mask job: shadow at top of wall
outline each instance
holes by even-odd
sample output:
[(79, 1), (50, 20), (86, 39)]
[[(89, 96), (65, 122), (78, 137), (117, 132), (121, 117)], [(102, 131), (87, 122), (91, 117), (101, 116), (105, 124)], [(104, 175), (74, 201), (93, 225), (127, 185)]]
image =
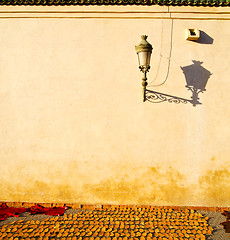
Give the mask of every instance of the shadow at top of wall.
[(158, 92), (147, 89), (146, 92), (146, 98), (149, 102), (156, 103), (166, 102), (180, 104), (178, 103), (188, 104), (186, 103), (191, 103), (194, 107), (198, 105), (202, 104), (199, 100), (198, 94), (202, 93), (206, 90), (206, 86), (209, 79), (212, 74), (209, 70), (206, 69), (202, 66), (203, 62), (194, 60), (192, 60), (193, 64), (187, 66), (181, 67), (180, 67), (184, 74), (186, 83), (185, 87), (192, 93), (191, 99), (187, 99), (176, 96)]

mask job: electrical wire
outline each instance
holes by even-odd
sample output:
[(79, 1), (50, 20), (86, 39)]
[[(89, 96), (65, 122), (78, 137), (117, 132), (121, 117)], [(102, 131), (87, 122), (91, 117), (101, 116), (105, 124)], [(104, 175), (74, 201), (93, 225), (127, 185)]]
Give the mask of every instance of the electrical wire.
[(162, 53), (163, 37), (163, 17), (162, 19), (162, 23), (161, 40), (161, 45), (160, 58), (157, 71), (156, 75), (153, 81), (148, 84), (148, 87), (155, 87), (163, 85), (167, 80), (169, 75), (171, 62), (172, 50), (173, 31), (173, 27), (174, 23), (172, 17), (171, 19), (171, 14), (170, 12), (171, 23), (170, 44), (170, 48), (168, 60), (168, 64), (167, 71), (165, 79), (162, 83), (158, 84), (151, 84), (156, 80), (158, 76), (161, 63), (162, 57)]

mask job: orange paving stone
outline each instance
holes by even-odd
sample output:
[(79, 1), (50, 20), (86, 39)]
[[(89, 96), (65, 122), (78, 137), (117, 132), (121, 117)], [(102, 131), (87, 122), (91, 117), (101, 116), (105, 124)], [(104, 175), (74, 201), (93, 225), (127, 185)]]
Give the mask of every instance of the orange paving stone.
[(89, 210), (91, 211), (80, 210), (75, 214), (71, 214), (55, 217), (45, 219), (41, 221), (18, 221), (2, 225), (0, 228), (0, 240), (5, 239), (15, 239), (19, 240), (24, 239), (32, 239), (36, 240), (41, 239), (46, 240), (59, 239), (94, 240), (150, 240), (159, 239), (163, 240), (168, 239), (172, 240), (183, 239), (204, 239), (213, 233), (213, 229), (208, 222), (209, 219), (196, 211), (187, 209), (180, 209), (174, 210), (170, 208), (140, 208), (134, 209), (122, 207), (116, 207), (103, 209)]

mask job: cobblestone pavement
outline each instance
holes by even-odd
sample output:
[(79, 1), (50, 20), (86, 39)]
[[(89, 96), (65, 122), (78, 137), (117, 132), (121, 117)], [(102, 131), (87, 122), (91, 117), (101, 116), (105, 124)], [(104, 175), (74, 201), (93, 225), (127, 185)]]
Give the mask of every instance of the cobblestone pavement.
[[(65, 240), (75, 239), (82, 240), (150, 240), (164, 240), (168, 239), (175, 240), (181, 240), (188, 239), (192, 240), (205, 239), (214, 239), (215, 226), (210, 224), (210, 218), (207, 213), (203, 213), (188, 209), (178, 210), (174, 210), (170, 208), (132, 208), (124, 208), (115, 207), (108, 209), (82, 210), (67, 210), (63, 216), (49, 217), (43, 215), (35, 216), (24, 215), (18, 219), (14, 217), (0, 223), (0, 239), (15, 240), (23, 239), (28, 240), (52, 240), (56, 239)], [(230, 239), (227, 235), (220, 239)]]

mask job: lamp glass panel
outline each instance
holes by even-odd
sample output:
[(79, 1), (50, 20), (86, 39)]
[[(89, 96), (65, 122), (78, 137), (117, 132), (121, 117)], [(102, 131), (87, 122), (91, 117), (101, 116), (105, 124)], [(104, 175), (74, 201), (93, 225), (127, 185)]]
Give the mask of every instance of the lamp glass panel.
[(150, 64), (151, 52), (139, 52), (138, 55), (139, 66), (150, 66)]

